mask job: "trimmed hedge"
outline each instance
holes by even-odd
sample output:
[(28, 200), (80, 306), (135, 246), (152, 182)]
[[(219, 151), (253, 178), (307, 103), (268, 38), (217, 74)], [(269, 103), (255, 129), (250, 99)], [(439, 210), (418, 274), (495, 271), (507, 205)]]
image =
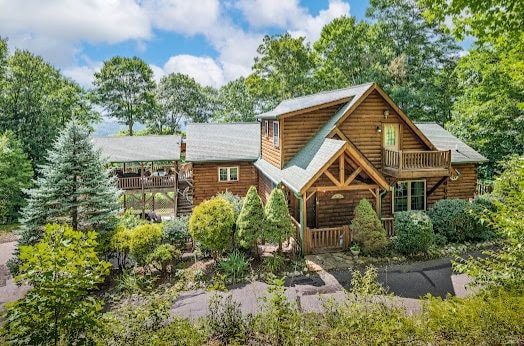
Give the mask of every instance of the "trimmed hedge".
[(351, 223), (351, 228), (353, 236), (353, 240), (359, 244), (365, 253), (372, 253), (377, 252), (385, 248), (388, 243), (386, 232), (381, 222), (371, 204), (367, 199), (361, 199), (355, 210), (355, 215)]
[(397, 237), (395, 245), (398, 251), (404, 254), (414, 254), (427, 251), (430, 246), (434, 243), (435, 237), (431, 220), (424, 212), (416, 211), (404, 211), (395, 214), (394, 226), (397, 234)]

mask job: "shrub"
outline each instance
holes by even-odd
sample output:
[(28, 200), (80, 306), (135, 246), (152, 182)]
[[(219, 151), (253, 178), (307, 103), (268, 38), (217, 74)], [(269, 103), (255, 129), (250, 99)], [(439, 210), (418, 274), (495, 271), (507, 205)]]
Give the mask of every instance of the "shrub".
[(138, 294), (151, 291), (153, 286), (154, 281), (153, 277), (146, 275), (141, 275), (137, 274), (132, 270), (124, 270), (122, 274), (117, 277), (115, 288), (115, 294), (125, 294), (129, 295)]
[(162, 237), (162, 226), (157, 224), (142, 224), (131, 230), (130, 244), (129, 246), (130, 254), (136, 262), (137, 264), (142, 266), (147, 264), (148, 257), (156, 248), (161, 243)]
[(18, 283), (32, 287), (23, 298), (13, 303), (6, 304), (6, 310), (1, 318), (3, 322), (3, 333), (8, 344), (15, 345), (86, 344), (86, 333), (94, 328), (102, 308), (102, 303), (89, 295), (104, 279), (109, 273), (111, 264), (98, 258), (95, 250), (97, 245), (95, 232), (81, 232), (64, 225), (46, 225), (43, 237), (38, 243), (32, 246), (21, 246), (19, 258), (21, 262), (19, 275), (16, 279)]
[(385, 295), (387, 292), (385, 288), (378, 282), (378, 275), (377, 271), (375, 267), (367, 267), (363, 275), (360, 271), (356, 270), (352, 271), (351, 288), (350, 292), (360, 297), (364, 297), (374, 295)]
[(234, 344), (244, 344), (249, 323), (247, 319), (242, 314), (240, 307), (240, 303), (234, 302), (231, 295), (229, 295), (225, 298), (215, 294), (210, 301), (209, 306), (209, 314), (206, 319), (207, 324), (210, 329), (210, 336), (225, 345)]
[(194, 240), (200, 243), (202, 247), (211, 251), (215, 260), (218, 253), (223, 251), (230, 247), (232, 238), (232, 231), (234, 223), (234, 212), (229, 202), (222, 198), (216, 197), (209, 200), (205, 201), (195, 207), (189, 221), (189, 230)]
[(264, 266), (266, 271), (270, 273), (275, 274), (277, 273), (284, 267), (285, 261), (284, 257), (280, 255), (276, 254), (272, 255), (274, 256), (270, 256), (264, 257)]
[(184, 248), (190, 236), (188, 222), (189, 224), (189, 216), (187, 215), (176, 217), (163, 223), (164, 235), (164, 241), (175, 245), (180, 248)]
[(265, 209), (266, 220), (265, 235), (266, 240), (279, 244), (279, 252), (282, 248), (282, 242), (292, 236), (294, 230), (284, 193), (280, 188), (274, 188), (269, 197)]
[(237, 250), (235, 250), (226, 258), (221, 260), (218, 266), (221, 271), (229, 278), (236, 282), (242, 279), (245, 273), (249, 267), (249, 262), (243, 254)]
[(153, 252), (148, 256), (147, 263), (152, 265), (155, 269), (164, 274), (167, 272), (168, 266), (173, 265), (175, 261), (181, 258), (181, 252), (174, 246), (170, 244), (162, 244), (157, 246)]
[(132, 235), (132, 230), (124, 227), (119, 226), (112, 236), (110, 242), (110, 249), (116, 253), (117, 263), (120, 269), (124, 269), (126, 267), (128, 255), (129, 254)]
[(133, 208), (129, 208), (124, 211), (124, 212), (120, 217), (118, 221), (118, 226), (122, 228), (132, 229), (142, 224), (146, 223), (146, 221), (141, 219), (134, 209)]
[(417, 211), (406, 211), (404, 212), (399, 212), (395, 214), (394, 226), (397, 233), (396, 246), (397, 250), (404, 254), (413, 254), (421, 252), (426, 252), (430, 246), (434, 243), (434, 235), (431, 220), (425, 213)]
[(237, 219), (241, 211), (242, 207), (244, 203), (244, 199), (241, 197), (237, 195), (235, 195), (229, 191), (219, 193), (215, 196), (222, 198), (229, 202), (233, 209), (235, 217), (234, 216), (235, 220)]
[(435, 233), (445, 236), (448, 241), (453, 242), (462, 242), (471, 237), (475, 230), (475, 221), (469, 212), (471, 206), (468, 201), (459, 199), (443, 199), (436, 202), (434, 206), (429, 210), (427, 214), (431, 219)]
[(245, 248), (252, 248), (258, 257), (258, 251), (257, 240), (262, 236), (265, 225), (265, 220), (264, 207), (255, 187), (251, 186), (246, 196), (240, 213), (237, 220), (237, 238), (241, 246)]
[(386, 232), (381, 222), (371, 204), (367, 199), (361, 199), (355, 210), (355, 215), (351, 224), (351, 228), (353, 235), (353, 240), (360, 244), (362, 246), (362, 250), (367, 253), (372, 253), (383, 249), (388, 243)]
[(472, 240), (487, 240), (491, 239), (495, 236), (495, 232), (491, 216), (496, 210), (494, 199), (491, 195), (483, 195), (475, 198), (471, 204), (469, 212), (472, 217), (473, 217), (475, 226), (473, 234), (469, 234), (468, 238)]

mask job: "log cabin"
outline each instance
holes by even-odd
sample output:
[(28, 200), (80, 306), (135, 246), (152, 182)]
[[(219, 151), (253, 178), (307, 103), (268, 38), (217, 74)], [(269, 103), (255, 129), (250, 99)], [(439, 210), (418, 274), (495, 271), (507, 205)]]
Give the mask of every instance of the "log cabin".
[(257, 124), (220, 124), (190, 125), (188, 129), (187, 160), (194, 164), (195, 205), (221, 191), (228, 190), (239, 195), (245, 195), (250, 185), (256, 185), (264, 202), (273, 188), (278, 187), (284, 190), (302, 248), (305, 254), (328, 250), (343, 250), (349, 246), (349, 228), (356, 206), (361, 199), (366, 198), (372, 203), (389, 235), (393, 235), (394, 212), (409, 210), (427, 210), (437, 201), (444, 198), (472, 199), (475, 195), (478, 165), (488, 160), (436, 123), (414, 123), (375, 82), (299, 97), (283, 101), (272, 110), (259, 115)]

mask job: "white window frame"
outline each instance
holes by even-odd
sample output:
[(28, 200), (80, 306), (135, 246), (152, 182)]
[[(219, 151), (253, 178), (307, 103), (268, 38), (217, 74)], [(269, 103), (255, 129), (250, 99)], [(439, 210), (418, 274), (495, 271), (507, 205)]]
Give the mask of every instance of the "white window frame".
[[(217, 174), (218, 172), (218, 182), (235, 182), (239, 181), (239, 177), (240, 171), (239, 166), (233, 166), (229, 167), (218, 167)], [(224, 168), (227, 172), (227, 180), (222, 180), (221, 178), (220, 171), (223, 170)], [(231, 169), (236, 169), (237, 171), (237, 175), (236, 179), (231, 179)]]
[[(427, 193), (426, 189), (427, 187), (427, 183), (425, 179), (417, 179), (415, 180), (407, 180), (397, 181), (400, 183), (406, 183), (407, 185), (408, 192), (407, 197), (407, 209), (408, 211), (412, 210), (411, 207), (412, 200), (411, 197), (411, 183), (416, 182), (423, 182), (424, 184), (424, 207), (422, 211), (426, 211), (427, 205)], [(392, 211), (393, 213), (397, 212), (395, 209), (396, 184), (394, 184), (392, 192)]]
[(269, 127), (269, 121), (267, 120), (264, 121), (265, 133), (265, 137), (268, 138), (269, 138), (269, 132), (270, 134)]
[[(279, 122), (277, 121), (273, 121), (273, 144), (275, 147), (279, 147), (279, 141), (280, 135), (279, 126)], [(275, 130), (276, 128), (276, 132)]]

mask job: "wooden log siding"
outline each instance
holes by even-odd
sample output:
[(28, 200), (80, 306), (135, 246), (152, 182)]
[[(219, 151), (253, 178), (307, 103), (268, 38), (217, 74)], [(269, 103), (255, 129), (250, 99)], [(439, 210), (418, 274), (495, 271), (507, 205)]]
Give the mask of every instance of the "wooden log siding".
[[(383, 133), (377, 131), (377, 126), (381, 127), (383, 123), (400, 123), (400, 150), (430, 150), (401, 119), (398, 115), (387, 103), (378, 92), (374, 91), (365, 99), (339, 127), (344, 134), (377, 169), (380, 169), (382, 164), (382, 139)], [(389, 110), (389, 114), (387, 120), (384, 116), (384, 110)]]
[(466, 199), (474, 198), (476, 189), (477, 177), (477, 168), (475, 164), (465, 164), (463, 165), (456, 165), (452, 166), (452, 174), (454, 175), (455, 169), (459, 171), (460, 175), (457, 180), (448, 179), (447, 188), (447, 198), (455, 198)]
[[(218, 193), (228, 191), (236, 195), (245, 196), (250, 186), (259, 184), (258, 179), (258, 173), (252, 162), (223, 162), (219, 163), (193, 163), (193, 183), (194, 187), (193, 196), (193, 205), (195, 206), (207, 199), (209, 199)], [(236, 167), (239, 167), (239, 181), (221, 182), (218, 181), (218, 167)]]
[(268, 199), (273, 187), (273, 182), (263, 174), (261, 173), (257, 173), (259, 174), (258, 191), (261, 198), (264, 203), (266, 203), (267, 199)]
[[(268, 120), (267, 124), (269, 127), (269, 134), (270, 135), (266, 136), (266, 121), (262, 119), (261, 134), (261, 157), (268, 162), (279, 168), (282, 168), (281, 163), (281, 147), (276, 147), (273, 143), (273, 120)], [(282, 130), (279, 124), (280, 138), (282, 138)]]
[(281, 131), (282, 139), (282, 164), (284, 165), (300, 151), (303, 147), (320, 129), (338, 110), (342, 105), (336, 105), (300, 114), (285, 118)]

